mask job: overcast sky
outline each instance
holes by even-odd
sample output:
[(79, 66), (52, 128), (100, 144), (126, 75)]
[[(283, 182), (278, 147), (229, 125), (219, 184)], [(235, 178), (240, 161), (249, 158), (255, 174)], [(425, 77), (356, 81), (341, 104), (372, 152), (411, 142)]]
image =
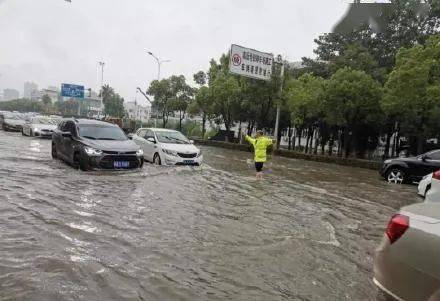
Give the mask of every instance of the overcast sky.
[(146, 53), (147, 49), (162, 58), (172, 61), (163, 65), (161, 77), (167, 77), (173, 74), (182, 74), (192, 81), (192, 75), (199, 70), (208, 70), (210, 58), (219, 58), (233, 43), (276, 54), (281, 54), (292, 62), (304, 56), (313, 56), (313, 39), (325, 32), (329, 32), (346, 11), (348, 4), (345, 0), (138, 0), (72, 0), (72, 4), (62, 0), (0, 0), (0, 89), (15, 88), (23, 95), (23, 82), (35, 81), (41, 89), (50, 85), (59, 86), (63, 83), (82, 84), (97, 90), (100, 84), (100, 71), (98, 61), (105, 61), (104, 82), (110, 84), (128, 101), (133, 101), (136, 96), (136, 86), (144, 88), (157, 77), (157, 63)]

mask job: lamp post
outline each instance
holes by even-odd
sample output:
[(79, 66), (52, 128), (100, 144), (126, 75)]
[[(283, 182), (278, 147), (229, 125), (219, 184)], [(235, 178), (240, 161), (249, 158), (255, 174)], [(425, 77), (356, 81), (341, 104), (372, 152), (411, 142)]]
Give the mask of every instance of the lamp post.
[[(147, 53), (155, 59), (157, 63), (158, 67), (158, 71), (157, 80), (160, 81), (161, 66), (163, 63), (170, 62), (170, 60), (161, 60), (155, 55), (150, 51), (147, 51)], [(156, 111), (155, 118), (155, 126), (156, 128), (157, 118), (157, 113)]]
[(102, 115), (103, 107), (103, 86), (104, 70), (105, 62), (101, 61), (97, 63), (100, 65), (101, 69), (101, 113)]

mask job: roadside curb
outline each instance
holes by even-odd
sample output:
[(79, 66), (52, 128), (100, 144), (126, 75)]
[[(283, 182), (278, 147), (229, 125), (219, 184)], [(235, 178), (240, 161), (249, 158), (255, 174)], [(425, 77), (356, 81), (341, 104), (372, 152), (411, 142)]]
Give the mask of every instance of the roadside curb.
[[(281, 149), (282, 150), (274, 151), (275, 155), (288, 158), (292, 158), (304, 160), (335, 164), (374, 170), (380, 170), (381, 162), (376, 161), (366, 160), (351, 158), (345, 158), (326, 156), (319, 155), (307, 154)], [(235, 150), (251, 152), (252, 151), (250, 145), (244, 144), (238, 144), (219, 141), (196, 139), (198, 138), (192, 138), (196, 144), (201, 145), (211, 146)]]

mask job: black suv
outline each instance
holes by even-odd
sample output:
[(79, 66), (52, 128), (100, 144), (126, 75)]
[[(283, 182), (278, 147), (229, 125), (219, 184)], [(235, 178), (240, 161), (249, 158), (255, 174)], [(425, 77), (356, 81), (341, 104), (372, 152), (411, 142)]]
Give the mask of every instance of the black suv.
[(85, 119), (64, 119), (59, 124), (52, 137), (52, 157), (61, 159), (82, 170), (96, 169), (129, 169), (142, 167), (143, 163), (143, 151), (132, 140), (128, 139), (124, 132), (116, 125), (109, 123), (100, 121)]
[(412, 182), (419, 182), (424, 176), (436, 171), (440, 169), (440, 150), (435, 150), (424, 154), (420, 155), (416, 157), (400, 158), (390, 159), (384, 161), (380, 172), (381, 176), (385, 178), (389, 182), (395, 183)]

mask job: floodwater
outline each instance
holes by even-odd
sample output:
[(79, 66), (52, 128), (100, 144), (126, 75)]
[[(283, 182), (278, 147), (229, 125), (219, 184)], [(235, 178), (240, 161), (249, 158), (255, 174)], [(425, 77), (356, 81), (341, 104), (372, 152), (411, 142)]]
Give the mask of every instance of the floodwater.
[(251, 153), (204, 147), (205, 164), (201, 167), (163, 167), (146, 164), (142, 170), (123, 172), (82, 172), (50, 157), (50, 141), (24, 137), (20, 134), (0, 132), (0, 300), (282, 300), (380, 300), (372, 280), (373, 252), (382, 236), (389, 217), (401, 206), (417, 201), (415, 186), (391, 185), (380, 180), (375, 171), (291, 159), (273, 158), (267, 166), (264, 182), (255, 181), (253, 169), (247, 163)]

